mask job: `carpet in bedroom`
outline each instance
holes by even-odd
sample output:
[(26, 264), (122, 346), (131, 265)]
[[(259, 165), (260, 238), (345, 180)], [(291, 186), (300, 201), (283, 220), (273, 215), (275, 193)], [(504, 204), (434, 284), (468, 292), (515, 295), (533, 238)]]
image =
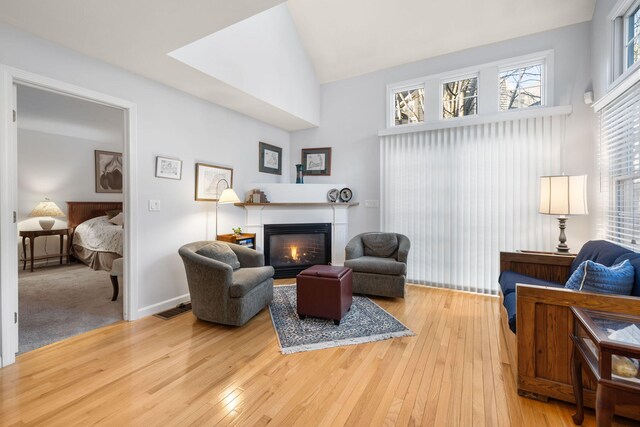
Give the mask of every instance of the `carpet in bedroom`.
[(111, 301), (112, 289), (109, 272), (95, 271), (82, 264), (74, 264), (38, 268), (33, 272), (19, 270), (19, 353), (27, 352), (81, 333), (85, 332), (117, 322), (123, 318), (122, 291), (117, 301)]

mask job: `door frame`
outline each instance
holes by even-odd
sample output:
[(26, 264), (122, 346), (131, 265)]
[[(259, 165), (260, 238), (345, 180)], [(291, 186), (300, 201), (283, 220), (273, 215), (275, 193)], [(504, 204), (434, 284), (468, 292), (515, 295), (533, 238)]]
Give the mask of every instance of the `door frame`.
[(129, 101), (33, 73), (0, 64), (0, 272), (0, 368), (15, 363), (15, 356), (18, 350), (17, 318), (18, 308), (18, 251), (17, 224), (13, 220), (14, 212), (17, 212), (17, 126), (13, 121), (13, 110), (16, 109), (14, 85), (23, 85), (78, 98), (120, 109), (124, 112), (125, 122), (123, 151), (124, 169), (124, 200), (125, 231), (123, 236), (124, 270), (124, 279), (122, 285), (124, 319), (130, 321), (138, 318), (138, 251), (137, 220), (138, 216), (137, 197), (138, 191), (136, 167), (137, 161), (137, 105)]

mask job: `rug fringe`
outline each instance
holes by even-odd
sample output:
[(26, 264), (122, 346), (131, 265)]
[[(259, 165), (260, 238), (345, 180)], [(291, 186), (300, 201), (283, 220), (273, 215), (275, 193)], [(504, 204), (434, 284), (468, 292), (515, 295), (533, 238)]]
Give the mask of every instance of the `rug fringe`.
[(410, 330), (406, 330), (404, 331), (400, 331), (389, 333), (369, 336), (365, 337), (353, 338), (341, 340), (328, 341), (320, 343), (309, 344), (285, 348), (281, 348), (281, 354), (290, 354), (338, 347), (350, 345), (354, 345), (385, 340), (387, 339), (412, 336), (416, 335)]

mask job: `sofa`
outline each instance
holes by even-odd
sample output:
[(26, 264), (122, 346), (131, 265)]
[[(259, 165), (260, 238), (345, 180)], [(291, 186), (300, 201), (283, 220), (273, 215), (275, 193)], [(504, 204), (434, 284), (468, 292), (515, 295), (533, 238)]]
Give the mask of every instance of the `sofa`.
[(269, 305), (273, 298), (273, 279), (274, 271), (273, 267), (264, 265), (264, 255), (257, 251), (232, 243), (219, 243), (228, 245), (239, 261), (239, 268), (235, 269), (222, 258), (218, 259), (203, 255), (201, 249), (212, 242), (206, 241), (199, 241), (182, 246), (178, 251), (184, 263), (191, 299), (193, 313), (198, 319), (227, 325), (242, 326), (260, 311)]
[(351, 268), (353, 272), (352, 285), (354, 293), (390, 297), (397, 297), (404, 298), (404, 289), (406, 278), (408, 253), (410, 249), (410, 241), (406, 236), (396, 233), (369, 232), (360, 234), (351, 239), (345, 248), (345, 266)]
[[(544, 401), (553, 398), (574, 403), (570, 365), (572, 346), (570, 335), (573, 329), (570, 306), (577, 306), (589, 309), (640, 315), (640, 254), (607, 241), (595, 240), (586, 243), (577, 255), (563, 255), (551, 253), (521, 252), (501, 252), (500, 259), (501, 339), (519, 394)], [(583, 261), (589, 260), (608, 266), (618, 263), (627, 258), (636, 271), (632, 295), (626, 296), (575, 291), (563, 287), (569, 277)], [(615, 409), (617, 414), (640, 420), (640, 405), (620, 405)], [(593, 407), (595, 403), (595, 383), (585, 373), (585, 405)]]

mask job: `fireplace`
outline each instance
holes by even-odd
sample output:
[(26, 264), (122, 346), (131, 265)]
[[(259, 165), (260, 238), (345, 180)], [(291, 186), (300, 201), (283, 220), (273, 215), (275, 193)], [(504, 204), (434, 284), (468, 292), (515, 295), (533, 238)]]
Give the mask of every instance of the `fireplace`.
[(331, 260), (331, 223), (312, 223), (308, 224), (264, 224), (264, 243), (265, 263), (275, 268), (275, 278), (285, 278), (294, 277), (303, 270), (313, 265), (322, 264), (329, 264)]

